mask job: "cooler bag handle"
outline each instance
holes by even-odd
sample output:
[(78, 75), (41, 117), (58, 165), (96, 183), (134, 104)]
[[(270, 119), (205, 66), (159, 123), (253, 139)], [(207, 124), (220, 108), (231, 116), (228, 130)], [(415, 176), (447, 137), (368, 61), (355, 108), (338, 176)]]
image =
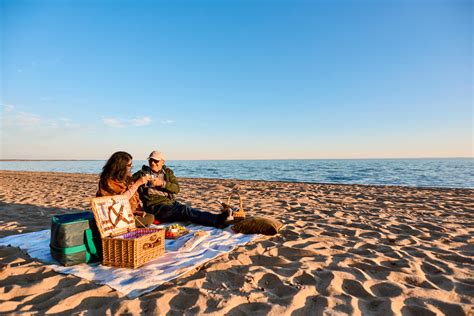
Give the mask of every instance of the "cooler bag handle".
[(91, 229), (86, 229), (85, 232), (85, 244), (86, 244), (88, 249), (89, 249), (90, 254), (88, 253), (86, 253), (87, 261), (85, 262), (89, 262), (90, 260), (91, 255), (95, 257), (99, 257), (98, 256), (97, 250), (93, 241), (93, 234)]

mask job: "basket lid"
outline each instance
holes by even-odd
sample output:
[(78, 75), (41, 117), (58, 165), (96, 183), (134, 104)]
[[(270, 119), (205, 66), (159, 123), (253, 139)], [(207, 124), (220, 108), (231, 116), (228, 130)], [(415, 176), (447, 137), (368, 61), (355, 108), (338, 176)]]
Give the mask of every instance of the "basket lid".
[(114, 196), (108, 196), (93, 198), (91, 200), (92, 209), (102, 238), (106, 237), (119, 235), (132, 230), (136, 228), (133, 214), (128, 199), (122, 195), (116, 195)]

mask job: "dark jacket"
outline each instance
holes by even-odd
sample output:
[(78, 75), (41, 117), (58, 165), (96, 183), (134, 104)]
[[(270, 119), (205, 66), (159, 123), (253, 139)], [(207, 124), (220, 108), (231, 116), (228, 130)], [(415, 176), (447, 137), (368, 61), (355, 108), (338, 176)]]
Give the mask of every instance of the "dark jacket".
[(177, 179), (174, 175), (173, 171), (169, 168), (167, 166), (163, 166), (162, 171), (157, 174), (151, 171), (151, 169), (149, 166), (143, 165), (142, 169), (138, 171), (133, 175), (133, 179), (135, 180), (147, 174), (154, 174), (157, 176), (162, 176), (166, 182), (164, 188), (158, 187), (153, 187), (148, 184), (142, 185), (138, 190), (139, 196), (144, 205), (145, 209), (148, 209), (153, 206), (161, 204), (172, 204), (175, 200), (175, 194), (179, 193), (180, 189)]

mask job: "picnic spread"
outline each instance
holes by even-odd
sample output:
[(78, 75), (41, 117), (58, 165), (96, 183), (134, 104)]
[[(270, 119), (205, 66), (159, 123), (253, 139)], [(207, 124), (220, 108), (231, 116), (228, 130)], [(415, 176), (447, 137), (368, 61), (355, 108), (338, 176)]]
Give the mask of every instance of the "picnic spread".
[[(242, 199), (239, 193), (240, 204), (239, 209), (234, 211), (237, 218), (235, 226), (222, 229), (194, 224), (184, 226), (177, 223), (162, 225), (152, 225), (148, 228), (136, 228), (134, 218), (127, 198), (121, 195), (93, 198), (91, 201), (93, 213), (85, 212), (52, 216), (52, 229), (0, 238), (0, 245), (18, 247), (26, 251), (30, 256), (43, 262), (59, 273), (70, 274), (101, 284), (105, 284), (123, 293), (129, 297), (134, 298), (151, 291), (165, 282), (172, 280), (213, 259), (240, 246), (244, 245), (261, 237), (258, 230), (262, 228), (254, 224), (255, 220), (251, 217), (247, 224), (242, 205)], [(223, 207), (230, 207), (230, 196), (227, 204), (223, 203)], [(278, 232), (281, 226), (272, 231)], [(246, 231), (243, 235), (238, 230)]]

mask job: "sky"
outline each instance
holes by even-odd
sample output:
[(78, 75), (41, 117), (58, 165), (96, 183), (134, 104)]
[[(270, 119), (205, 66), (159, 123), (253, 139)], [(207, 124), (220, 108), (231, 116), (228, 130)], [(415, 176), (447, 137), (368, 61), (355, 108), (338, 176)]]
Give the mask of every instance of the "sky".
[(394, 1), (297, 1), (122, 1), (50, 1), (0, 0), (0, 121), (1, 159), (106, 159), (117, 150), (129, 151), (136, 159), (145, 159), (151, 150), (161, 150), (168, 159), (279, 159), (473, 157), (473, 1)]

